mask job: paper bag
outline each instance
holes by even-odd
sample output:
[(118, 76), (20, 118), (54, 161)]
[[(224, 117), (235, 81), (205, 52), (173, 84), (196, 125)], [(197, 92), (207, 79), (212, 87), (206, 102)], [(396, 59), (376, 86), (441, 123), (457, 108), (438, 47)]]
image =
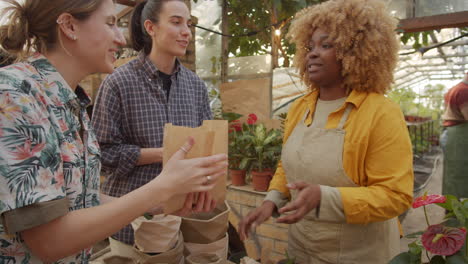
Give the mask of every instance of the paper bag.
[(184, 235), (185, 242), (188, 242), (204, 244), (211, 243), (220, 239), (225, 236), (228, 229), (228, 221), (230, 209), (229, 205), (225, 202), (220, 204), (211, 212), (199, 213), (190, 215), (186, 217), (182, 217), (182, 221), (180, 229)]
[(179, 239), (175, 247), (167, 251), (160, 254), (154, 255), (145, 254), (134, 247), (134, 250), (138, 256), (138, 263), (141, 264), (185, 264), (185, 258), (183, 254), (184, 249), (183, 236), (180, 232)]
[(188, 264), (219, 264), (223, 263), (221, 259), (216, 255), (215, 254), (201, 253), (203, 254), (193, 255), (189, 255), (191, 256), (187, 257), (186, 262)]
[(179, 232), (182, 219), (180, 217), (171, 215), (161, 215), (154, 215), (152, 219), (148, 220), (142, 216), (135, 219), (131, 224), (134, 231), (135, 245), (140, 251), (147, 253), (154, 253), (165, 252), (173, 248), (179, 238)]
[(227, 232), (222, 239), (208, 244), (203, 244), (184, 242), (184, 255), (186, 258), (190, 258), (190, 256), (196, 256), (202, 254), (209, 254), (216, 255), (222, 262), (219, 263), (224, 263), (227, 259), (228, 255), (229, 239)]
[[(195, 143), (191, 150), (187, 153), (186, 158), (204, 157), (216, 154), (228, 154), (228, 124), (226, 120), (205, 120), (201, 126), (197, 128), (192, 128), (179, 126), (175, 126), (169, 123), (165, 125), (163, 144), (163, 167), (170, 158), (186, 141), (189, 136), (194, 137)], [(226, 186), (227, 176), (223, 176), (218, 179), (216, 185), (210, 192), (211, 196), (220, 204), (224, 203), (226, 192)], [(164, 205), (164, 213), (170, 214), (182, 208), (185, 200), (186, 195), (179, 195), (181, 196), (174, 197)]]

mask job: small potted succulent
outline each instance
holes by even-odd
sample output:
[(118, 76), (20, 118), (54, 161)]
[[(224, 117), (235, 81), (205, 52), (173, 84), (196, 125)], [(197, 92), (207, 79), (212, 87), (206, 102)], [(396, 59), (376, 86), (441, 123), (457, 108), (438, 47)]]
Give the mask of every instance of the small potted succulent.
[[(427, 226), (426, 230), (405, 236), (416, 240), (409, 244), (409, 250), (394, 257), (389, 264), (418, 264), (422, 263), (422, 254), (425, 253), (430, 264), (459, 264), (468, 263), (468, 251), (466, 231), (468, 227), (468, 200), (460, 201), (455, 196), (449, 195), (444, 196), (440, 195), (429, 195), (425, 194), (415, 199), (412, 205), (413, 208), (423, 207), (426, 219)], [(446, 209), (447, 213), (443, 222), (431, 225), (427, 216), (426, 205), (430, 204), (436, 204)]]

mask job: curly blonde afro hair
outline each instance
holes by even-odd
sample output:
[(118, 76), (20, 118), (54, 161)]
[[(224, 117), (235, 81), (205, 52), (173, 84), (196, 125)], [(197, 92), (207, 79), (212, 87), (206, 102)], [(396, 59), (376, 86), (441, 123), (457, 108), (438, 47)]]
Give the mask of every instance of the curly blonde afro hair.
[(321, 4), (308, 7), (298, 12), (293, 20), (287, 36), (297, 46), (294, 62), (295, 66), (299, 69), (302, 81), (313, 90), (317, 88), (309, 79), (307, 68), (307, 47), (314, 31), (319, 28), (327, 32), (334, 44), (337, 58), (342, 64), (342, 75), (344, 79), (344, 85), (348, 92), (352, 90), (367, 92), (374, 92), (383, 94), (390, 89), (393, 78), (393, 72), (396, 65), (398, 56), (399, 42), (395, 31), (398, 21), (386, 11), (386, 6), (381, 0), (330, 0)]

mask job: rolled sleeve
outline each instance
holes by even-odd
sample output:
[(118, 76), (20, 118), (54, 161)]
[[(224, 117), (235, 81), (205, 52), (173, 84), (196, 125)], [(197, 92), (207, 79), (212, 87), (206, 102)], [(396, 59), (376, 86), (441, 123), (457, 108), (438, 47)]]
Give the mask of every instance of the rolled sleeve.
[(270, 191), (269, 191), (264, 199), (264, 201), (269, 201), (273, 202), (276, 206), (276, 208), (274, 212), (273, 213), (273, 217), (279, 217), (279, 215), (278, 210), (284, 206), (285, 206), (289, 199), (282, 193), (276, 190), (272, 190)]
[(324, 221), (331, 222), (335, 222), (342, 223), (346, 222), (346, 217), (344, 213), (343, 205), (341, 195), (339, 190), (334, 187), (320, 185), (321, 195), (320, 208), (317, 214), (317, 218)]
[(68, 199), (65, 198), (61, 199), (38, 203), (23, 207), (4, 212), (1, 216), (2, 222), (4, 228), (6, 233), (12, 234), (26, 230), (40, 225), (45, 224), (68, 213), (69, 204), (68, 203)]
[[(59, 141), (51, 123), (47, 118), (47, 113), (33, 97), (20, 92), (5, 92), (0, 90), (0, 100), (8, 101), (8, 107), (15, 111), (5, 112), (0, 111), (0, 123), (2, 124), (0, 140), (0, 184), (0, 212), (3, 218), (7, 220), (7, 229), (9, 224), (11, 232), (17, 229), (11, 219), (19, 221), (17, 226), (23, 226), (25, 222), (21, 222), (14, 212), (25, 207), (34, 207), (39, 203), (60, 199), (66, 197), (63, 181), (64, 176)], [(41, 122), (32, 123), (36, 120), (41, 120)]]

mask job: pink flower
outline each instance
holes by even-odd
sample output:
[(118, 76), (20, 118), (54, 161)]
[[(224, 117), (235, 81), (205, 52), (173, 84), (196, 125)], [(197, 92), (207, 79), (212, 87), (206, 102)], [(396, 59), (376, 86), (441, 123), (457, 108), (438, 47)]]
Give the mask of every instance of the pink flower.
[(45, 146), (45, 144), (44, 143), (38, 144), (35, 146), (33, 148), (30, 140), (26, 140), (23, 146), (19, 146), (16, 148), (16, 152), (10, 152), (11, 154), (15, 156), (14, 160), (23, 160), (29, 158), (33, 156), (38, 152), (42, 150)]
[(412, 205), (413, 208), (417, 208), (423, 206), (435, 203), (445, 203), (446, 199), (446, 197), (442, 195), (435, 195), (437, 194), (430, 195), (424, 194), (424, 195), (415, 199)]
[(250, 126), (251, 125), (255, 124), (258, 119), (256, 115), (252, 113), (248, 115), (248, 118), (247, 122)]
[(17, 114), (21, 113), (21, 108), (12, 101), (9, 93), (5, 93), (5, 96), (2, 96), (2, 98), (0, 98), (0, 115), (5, 116), (8, 120), (12, 120)]
[(466, 232), (465, 228), (446, 227), (440, 224), (429, 226), (422, 236), (422, 242), (425, 249), (434, 254), (448, 256), (452, 255), (459, 251), (464, 244), (466, 236)]

